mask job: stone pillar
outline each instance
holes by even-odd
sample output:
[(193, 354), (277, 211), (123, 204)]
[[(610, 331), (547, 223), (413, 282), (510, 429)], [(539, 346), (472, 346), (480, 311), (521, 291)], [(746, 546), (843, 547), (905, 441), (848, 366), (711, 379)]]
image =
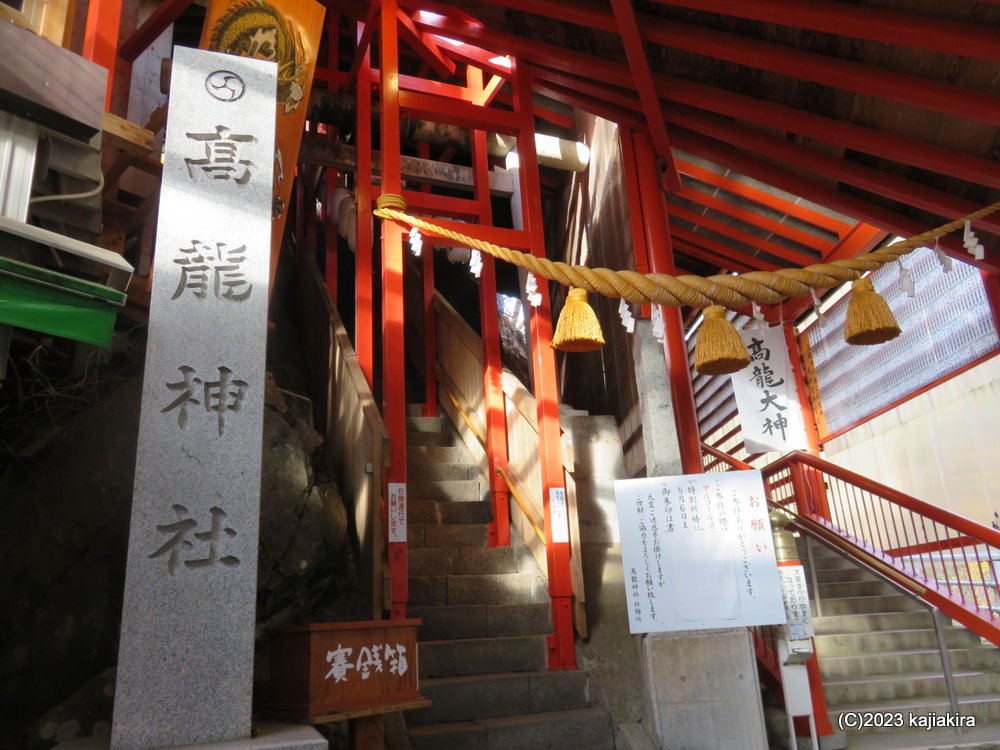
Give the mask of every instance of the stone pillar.
[[(735, 629), (652, 634), (639, 637), (639, 649), (651, 732), (662, 747), (672, 750), (717, 750), (721, 748), (740, 748), (744, 750), (768, 750), (755, 658), (748, 628)], [(654, 339), (650, 320), (637, 320), (634, 341), (635, 374), (642, 422), (646, 472), (649, 477), (683, 474), (678, 438), (664, 358), (664, 345)]]
[[(111, 749), (130, 750), (225, 742), (227, 747), (265, 747), (260, 738), (250, 740), (266, 335), (274, 151), (276, 67), (273, 63), (177, 47), (175, 51), (163, 173), (129, 543)], [(302, 746), (326, 747), (313, 731)]]

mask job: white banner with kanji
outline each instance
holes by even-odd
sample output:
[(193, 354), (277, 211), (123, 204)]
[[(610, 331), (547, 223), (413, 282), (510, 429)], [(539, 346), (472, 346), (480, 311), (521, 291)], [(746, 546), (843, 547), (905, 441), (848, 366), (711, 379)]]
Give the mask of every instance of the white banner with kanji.
[(749, 366), (731, 375), (732, 386), (737, 404), (744, 442), (748, 453), (809, 449), (800, 405), (782, 328), (778, 326), (742, 331), (741, 334), (752, 358)]

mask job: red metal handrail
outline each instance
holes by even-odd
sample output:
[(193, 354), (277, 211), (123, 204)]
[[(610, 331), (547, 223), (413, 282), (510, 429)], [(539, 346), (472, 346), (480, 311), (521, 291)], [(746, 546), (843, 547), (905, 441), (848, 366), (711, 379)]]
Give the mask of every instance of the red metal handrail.
[[(783, 507), (794, 505), (797, 511), (796, 525), (859, 561), (886, 574), (898, 584), (992, 643), (1000, 646), (1000, 589), (996, 567), (1000, 559), (1000, 531), (910, 496), (843, 467), (802, 452), (792, 452), (780, 458), (761, 470), (770, 502)], [(736, 469), (754, 468), (710, 446), (702, 446), (706, 455), (713, 457), (711, 464), (724, 463)]]

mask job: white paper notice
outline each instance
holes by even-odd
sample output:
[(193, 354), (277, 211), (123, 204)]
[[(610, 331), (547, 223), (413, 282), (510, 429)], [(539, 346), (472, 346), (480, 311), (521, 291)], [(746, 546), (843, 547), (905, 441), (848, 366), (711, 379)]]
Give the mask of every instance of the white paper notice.
[(761, 475), (758, 470), (616, 481), (615, 486), (630, 627), (632, 633), (660, 632), (786, 623), (785, 612)]
[(389, 530), (389, 542), (407, 542), (407, 536), (406, 483), (389, 483), (388, 487), (389, 491), (388, 516)]
[(779, 564), (779, 574), (787, 620), (786, 631), (786, 637), (790, 640), (801, 640), (814, 637), (814, 631), (804, 570), (800, 562), (787, 561)]
[(550, 514), (552, 525), (552, 537), (554, 542), (559, 543), (569, 542), (568, 515), (567, 508), (566, 493), (565, 489), (559, 488), (550, 488), (549, 494), (550, 504)]

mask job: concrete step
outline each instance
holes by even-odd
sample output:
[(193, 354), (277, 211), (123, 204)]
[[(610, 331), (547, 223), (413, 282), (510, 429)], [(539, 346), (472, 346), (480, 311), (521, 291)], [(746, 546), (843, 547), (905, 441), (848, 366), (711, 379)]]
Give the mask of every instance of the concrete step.
[(427, 678), (510, 672), (526, 672), (544, 670), (547, 666), (547, 636), (543, 635), (497, 637), (481, 639), (457, 639), (419, 642), (419, 675), (422, 680)]
[[(838, 567), (832, 568), (817, 569), (816, 574), (818, 583), (835, 583), (853, 581), (864, 581), (879, 580), (868, 571), (861, 568), (853, 567)], [(806, 578), (811, 586), (811, 579), (807, 573)]]
[(443, 432), (447, 430), (446, 425), (441, 416), (431, 417), (427, 417), (419, 416), (407, 416), (406, 425), (408, 432)]
[[(881, 613), (911, 611), (926, 611), (925, 607), (913, 599), (901, 594), (889, 594), (885, 595), (845, 597), (830, 599), (821, 598), (822, 616), (859, 614), (864, 613)], [(815, 604), (811, 604), (813, 615), (816, 616)]]
[(890, 595), (896, 592), (890, 585), (879, 580), (863, 580), (859, 581), (853, 581), (829, 583), (819, 583), (820, 598), (824, 600), (844, 597), (875, 596)]
[[(940, 654), (937, 648), (892, 651), (888, 653), (870, 653), (824, 657), (820, 662), (820, 669), (824, 680), (833, 679), (855, 678), (866, 675), (884, 675), (920, 672), (939, 672), (942, 668)], [(1000, 650), (992, 647), (978, 646), (969, 648), (949, 649), (950, 659), (954, 670), (1000, 670)]]
[[(848, 706), (828, 706), (830, 719), (834, 726), (840, 726), (840, 715), (846, 711), (861, 713), (901, 714), (904, 726), (910, 723), (909, 715), (920, 716), (935, 714), (942, 716), (949, 715), (951, 711), (947, 697), (921, 697), (852, 704)], [(958, 700), (960, 714), (973, 717), (977, 726), (1000, 720), (1000, 696), (992, 693), (960, 696)], [(936, 729), (929, 734), (936, 734), (940, 743), (946, 735), (949, 740), (961, 736), (948, 729)], [(872, 728), (859, 732), (851, 732), (852, 736), (857, 735), (892, 731), (897, 727)], [(954, 747), (954, 745), (938, 745), (934, 747)], [(852, 741), (850, 746), (853, 750), (854, 746)]]
[(591, 750), (613, 750), (615, 746), (610, 716), (599, 708), (582, 709), (463, 722), (416, 727), (409, 732), (413, 750)]
[[(816, 654), (821, 658), (832, 655), (846, 655), (876, 652), (890, 652), (898, 650), (925, 649), (938, 647), (934, 629), (911, 629), (865, 633), (844, 633), (815, 636)], [(945, 641), (949, 648), (965, 648), (979, 645), (979, 637), (963, 628), (948, 627), (944, 631)]]
[(405, 409), (405, 413), (407, 417), (420, 417), (423, 413), (424, 404), (420, 403), (407, 403)]
[(472, 524), (425, 524), (411, 521), (408, 525), (408, 544), (411, 549), (415, 549), (427, 547), (486, 547), (488, 542), (488, 532), (486, 526), (480, 523)]
[(492, 504), (485, 502), (436, 501), (432, 500), (407, 498), (408, 524), (488, 524), (492, 519)]
[(408, 553), (409, 575), (418, 576), (449, 575), (469, 575), (507, 573), (518, 573), (517, 558), (512, 547), (477, 548), (461, 547), (416, 548)]
[(555, 672), (523, 672), (427, 679), (420, 682), (421, 693), (433, 702), (431, 706), (405, 712), (407, 726), (423, 726), (442, 723), (473, 721), (508, 716), (588, 708), (589, 704), (589, 678), (586, 672), (571, 670)]
[(433, 432), (407, 431), (407, 445), (409, 451), (409, 446), (422, 447), (444, 447), (453, 446), (454, 442), (452, 433)]
[[(947, 696), (947, 687), (942, 673), (930, 671), (889, 675), (833, 679), (824, 681), (824, 690), (828, 704), (841, 707), (847, 704), (862, 703), (901, 699)], [(1000, 685), (1000, 675), (978, 671), (959, 671), (953, 672), (955, 689), (958, 695), (972, 695), (995, 692)]]
[(506, 574), (470, 575), (410, 576), (409, 581), (409, 602), (413, 607), (430, 606), (485, 604), (520, 604), (544, 602), (547, 598), (547, 588), (544, 580), (526, 573), (510, 573)]
[(429, 500), (459, 502), (477, 502), (483, 500), (485, 487), (481, 484), (478, 478), (460, 480), (414, 479), (408, 481), (407, 486), (408, 500), (412, 501), (423, 500)]
[(884, 613), (868, 613), (849, 615), (838, 615), (818, 617), (813, 620), (816, 634), (823, 635), (838, 633), (857, 633), (890, 630), (933, 628), (933, 618), (929, 611), (920, 611)]
[[(923, 728), (899, 730), (891, 733), (881, 732), (862, 734), (849, 733), (849, 750), (1000, 750), (1000, 725), (987, 723), (976, 727), (963, 729), (962, 734), (957, 734), (954, 729), (940, 728), (929, 731)], [(811, 747), (803, 737), (799, 746), (804, 750)]]
[(460, 446), (418, 445), (408, 440), (407, 447), (407, 462), (408, 468), (414, 464), (466, 464), (470, 459), (466, 449)]
[[(463, 463), (430, 463), (422, 457), (408, 457), (407, 464), (407, 477), (409, 482), (416, 480), (458, 480), (481, 479), (481, 472), (477, 465)], [(437, 450), (461, 452), (461, 448), (442, 448)]]
[(418, 640), (446, 640), (535, 635), (548, 635), (551, 631), (551, 606), (549, 602), (524, 604), (492, 604), (412, 607), (408, 608), (408, 615), (423, 620), (418, 629)]

